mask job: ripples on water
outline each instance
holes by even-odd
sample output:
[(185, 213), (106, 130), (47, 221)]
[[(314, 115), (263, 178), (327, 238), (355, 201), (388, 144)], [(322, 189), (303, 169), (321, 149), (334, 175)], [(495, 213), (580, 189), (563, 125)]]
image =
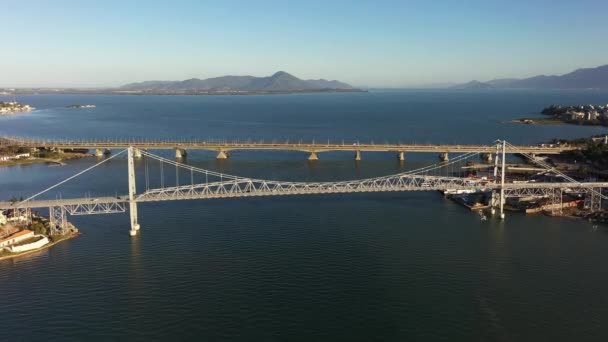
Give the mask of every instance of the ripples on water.
[[(606, 229), (575, 220), (508, 214), (504, 223), (494, 219), (484, 221), (434, 192), (305, 196), (148, 203), (140, 206), (141, 236), (130, 239), (127, 214), (71, 217), (83, 235), (45, 251), (0, 263), (0, 284), (2, 320), (0, 337), (10, 340), (158, 339), (247, 340), (328, 340), (484, 340), (489, 341), (606, 340), (608, 333), (601, 320), (607, 315), (608, 300), (604, 285), (608, 280), (604, 265), (608, 257)], [(364, 161), (355, 165), (350, 154), (323, 154), (319, 163), (308, 164), (301, 153), (234, 152), (230, 161), (217, 163), (209, 152), (195, 151), (188, 156), (188, 164), (246, 176), (278, 179), (325, 180), (358, 178), (389, 174), (436, 161), (436, 156), (408, 155), (405, 165), (399, 165), (391, 154), (364, 154)], [(91, 165), (95, 159), (73, 161), (61, 168), (36, 165), (0, 169), (0, 194), (2, 198), (34, 192)], [(87, 190), (94, 195), (109, 195), (126, 190), (126, 160), (120, 159), (104, 164), (103, 170), (60, 189), (63, 196), (80, 196)], [(146, 98), (137, 96), (133, 101), (145, 104)]]

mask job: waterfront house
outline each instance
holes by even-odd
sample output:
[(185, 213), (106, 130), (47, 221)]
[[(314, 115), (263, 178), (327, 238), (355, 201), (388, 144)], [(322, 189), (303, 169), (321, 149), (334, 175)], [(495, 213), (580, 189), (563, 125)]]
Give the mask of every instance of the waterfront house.
[(594, 120), (596, 120), (598, 116), (598, 113), (596, 111), (592, 110), (585, 113), (585, 120), (589, 121)]
[(20, 231), (0, 240), (0, 248), (3, 247), (9, 246), (20, 242), (34, 236), (34, 232), (26, 229), (27, 230)]
[(7, 161), (17, 159), (23, 159), (28, 158), (32, 155), (29, 153), (20, 153), (22, 154), (10, 155), (1, 155), (0, 157), (0, 161)]
[(570, 119), (573, 120), (578, 120), (583, 119), (583, 118), (585, 114), (584, 112), (570, 112)]

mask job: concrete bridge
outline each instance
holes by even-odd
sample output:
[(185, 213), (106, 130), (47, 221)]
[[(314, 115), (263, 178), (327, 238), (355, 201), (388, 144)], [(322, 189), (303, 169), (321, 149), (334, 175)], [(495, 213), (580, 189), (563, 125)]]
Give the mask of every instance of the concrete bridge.
[[(95, 150), (98, 156), (110, 153), (110, 149), (125, 149), (132, 146), (136, 149), (135, 158), (141, 156), (140, 150), (157, 150), (166, 149), (175, 150), (176, 158), (182, 158), (186, 156), (188, 150), (205, 150), (217, 152), (216, 159), (225, 159), (229, 157), (231, 151), (240, 150), (270, 150), (301, 151), (309, 154), (308, 160), (319, 160), (318, 153), (334, 151), (349, 151), (354, 153), (355, 160), (361, 160), (363, 152), (394, 152), (399, 160), (404, 161), (406, 152), (416, 152), (437, 153), (442, 161), (449, 161), (449, 153), (463, 153), (480, 152), (485, 159), (491, 160), (497, 148), (493, 145), (475, 145), (423, 144), (396, 144), (350, 143), (282, 142), (243, 142), (237, 141), (229, 142), (169, 140), (165, 141), (149, 141), (133, 140), (115, 141), (107, 140), (103, 141), (51, 140), (40, 140), (10, 137), (0, 139), (0, 144), (10, 144), (28, 147), (39, 147), (55, 149), (88, 149)], [(506, 146), (506, 154), (520, 153), (533, 154), (558, 154), (565, 151), (578, 149), (574, 146), (560, 145), (530, 145), (514, 146)]]

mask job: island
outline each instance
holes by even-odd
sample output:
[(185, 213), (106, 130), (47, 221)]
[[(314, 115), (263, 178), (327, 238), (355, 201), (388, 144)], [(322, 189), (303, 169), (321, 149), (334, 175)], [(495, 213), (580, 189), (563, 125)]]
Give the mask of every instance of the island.
[[(194, 78), (172, 81), (145, 81), (127, 84), (112, 88), (38, 88), (0, 89), (8, 94), (105, 94), (128, 95), (255, 95), (278, 94), (321, 93), (366, 92), (366, 90), (359, 89), (338, 80), (314, 79), (301, 79), (284, 71), (279, 71), (271, 75), (259, 77), (246, 75), (241, 76), (231, 75), (202, 79)], [(74, 105), (67, 108), (88, 108), (81, 105)]]
[(82, 108), (95, 108), (96, 106), (92, 104), (74, 104), (66, 106), (66, 108), (73, 108), (77, 109)]
[(18, 113), (23, 112), (28, 112), (34, 110), (35, 108), (31, 106), (12, 101), (13, 102), (0, 102), (0, 116), (3, 115), (9, 115)]

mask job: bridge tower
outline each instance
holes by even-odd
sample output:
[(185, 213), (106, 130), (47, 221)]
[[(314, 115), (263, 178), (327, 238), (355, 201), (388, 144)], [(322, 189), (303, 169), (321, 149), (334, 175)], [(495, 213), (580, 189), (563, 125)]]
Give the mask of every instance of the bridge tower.
[(129, 207), (131, 228), (130, 233), (131, 236), (136, 236), (140, 228), (138, 221), (137, 206), (137, 202), (135, 201), (136, 187), (135, 171), (134, 162), (134, 148), (131, 146), (129, 146), (128, 151), (128, 176), (129, 198)]
[(500, 210), (500, 218), (503, 219), (505, 218), (504, 209), (505, 197), (504, 192), (505, 176), (506, 164), (505, 160), (506, 154), (506, 143), (503, 139), (502, 144), (499, 140), (496, 145), (496, 156), (494, 159), (494, 170), (493, 172), (495, 185), (498, 185), (498, 170), (500, 167), (500, 191), (493, 190), (491, 197), (491, 213), (495, 214), (497, 206)]
[(505, 218), (504, 209), (505, 199), (505, 195), (504, 191), (505, 183), (506, 161), (506, 142), (504, 139), (502, 142), (501, 169), (501, 177), (500, 198), (500, 218), (503, 219)]

